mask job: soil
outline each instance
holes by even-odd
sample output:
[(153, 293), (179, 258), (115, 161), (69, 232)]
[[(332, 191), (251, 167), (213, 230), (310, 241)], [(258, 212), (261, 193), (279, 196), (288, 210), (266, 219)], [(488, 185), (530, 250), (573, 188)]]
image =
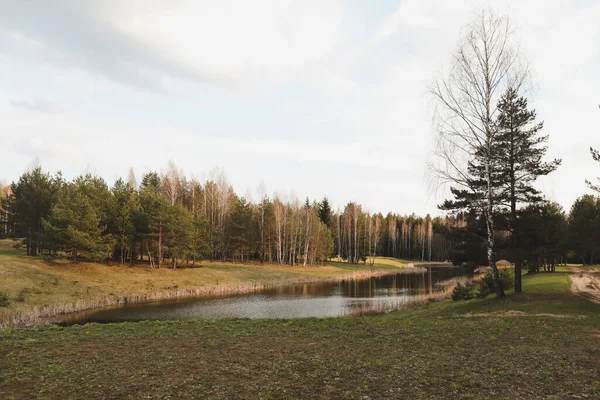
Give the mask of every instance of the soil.
[(578, 267), (572, 269), (574, 273), (570, 275), (572, 283), (571, 287), (571, 291), (596, 303), (600, 304), (600, 279), (591, 271)]

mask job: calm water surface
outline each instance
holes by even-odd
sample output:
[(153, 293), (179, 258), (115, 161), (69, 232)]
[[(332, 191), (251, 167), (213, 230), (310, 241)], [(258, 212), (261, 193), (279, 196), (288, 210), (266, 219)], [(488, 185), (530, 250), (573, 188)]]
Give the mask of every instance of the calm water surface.
[(113, 322), (151, 320), (165, 320), (187, 318), (220, 318), (227, 317), (262, 318), (336, 317), (374, 309), (384, 310), (393, 308), (410, 301), (416, 295), (428, 294), (443, 289), (439, 283), (458, 275), (458, 269), (448, 266), (428, 266), (425, 272), (406, 272), (362, 279), (283, 286), (249, 294), (222, 296), (208, 296), (140, 303), (110, 308), (82, 311), (61, 316), (58, 322), (63, 325), (82, 324), (90, 322), (108, 323)]

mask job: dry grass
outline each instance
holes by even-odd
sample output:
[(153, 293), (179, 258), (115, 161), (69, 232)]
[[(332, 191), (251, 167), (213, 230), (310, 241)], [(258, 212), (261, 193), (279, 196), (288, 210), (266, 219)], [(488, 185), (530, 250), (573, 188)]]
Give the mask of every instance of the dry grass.
[(393, 302), (370, 304), (359, 308), (347, 316), (352, 317), (375, 315), (429, 304), (431, 302), (435, 302), (445, 300), (450, 298), (453, 290), (459, 282), (463, 285), (467, 283), (471, 279), (464, 277), (456, 277), (451, 279), (444, 281), (438, 283), (435, 291), (425, 294), (416, 295), (408, 297), (400, 297)]
[(397, 260), (393, 263), (385, 259), (378, 260), (373, 267), (340, 263), (332, 263), (321, 266), (313, 266), (259, 265), (203, 262), (201, 268), (179, 269), (153, 269), (141, 265), (133, 267), (90, 263), (73, 264), (65, 260), (45, 262), (40, 259), (25, 256), (23, 250), (13, 248), (14, 241), (4, 240), (0, 242), (0, 291), (9, 295), (8, 307), (0, 307), (0, 327), (40, 325), (45, 318), (64, 313), (125, 303), (214, 294), (248, 293), (276, 286), (327, 280), (336, 280), (374, 276), (397, 270), (407, 265)]

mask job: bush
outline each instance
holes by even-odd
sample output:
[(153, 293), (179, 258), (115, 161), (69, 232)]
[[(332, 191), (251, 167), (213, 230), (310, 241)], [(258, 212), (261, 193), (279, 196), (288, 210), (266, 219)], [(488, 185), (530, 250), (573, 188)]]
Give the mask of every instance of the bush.
[(474, 288), (472, 283), (468, 282), (463, 285), (459, 281), (453, 290), (451, 297), (453, 301), (468, 300), (474, 298)]
[(7, 307), (9, 304), (9, 298), (7, 294), (3, 292), (0, 292), (0, 307)]
[(471, 262), (465, 262), (460, 265), (460, 271), (462, 275), (465, 275), (471, 277), (474, 275), (475, 271), (479, 266), (479, 263), (474, 262), (470, 261)]
[[(495, 292), (493, 282), (491, 270), (488, 270), (481, 280), (479, 285), (477, 297), (482, 299)], [(511, 269), (499, 269), (499, 274), (500, 282), (504, 290), (507, 290), (513, 287), (514, 283), (514, 277)]]

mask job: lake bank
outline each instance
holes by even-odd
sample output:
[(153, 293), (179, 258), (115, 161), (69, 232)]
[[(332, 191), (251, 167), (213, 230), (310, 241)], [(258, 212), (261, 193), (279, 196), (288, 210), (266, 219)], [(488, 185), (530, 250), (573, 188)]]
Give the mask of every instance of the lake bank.
[[(128, 266), (87, 263), (72, 264), (65, 260), (48, 263), (38, 258), (24, 256), (24, 249), (13, 249), (11, 240), (2, 240), (0, 244), (0, 291), (8, 296), (8, 305), (0, 308), (0, 326), (33, 325), (44, 323), (44, 318), (64, 313), (126, 303), (214, 294), (248, 293), (272, 287), (292, 284), (375, 276), (393, 272), (411, 270), (411, 263), (392, 259), (378, 258), (373, 266), (329, 262), (323, 266), (303, 266), (239, 264), (204, 262), (200, 268), (178, 269), (152, 269), (146, 266)], [(421, 271), (414, 266), (412, 270)]]
[(460, 268), (437, 267), (428, 266), (424, 268), (408, 268), (367, 277), (346, 275), (341, 278), (321, 280), (314, 282), (289, 285), (278, 285), (246, 293), (195, 296), (119, 305), (65, 314), (49, 319), (54, 322), (64, 326), (93, 322), (104, 323), (197, 318), (210, 319), (231, 317), (257, 319), (265, 318), (288, 319), (315, 317), (319, 318), (369, 314), (400, 309), (450, 297), (451, 292), (458, 280), (463, 281), (467, 278), (459, 277), (461, 272)]

